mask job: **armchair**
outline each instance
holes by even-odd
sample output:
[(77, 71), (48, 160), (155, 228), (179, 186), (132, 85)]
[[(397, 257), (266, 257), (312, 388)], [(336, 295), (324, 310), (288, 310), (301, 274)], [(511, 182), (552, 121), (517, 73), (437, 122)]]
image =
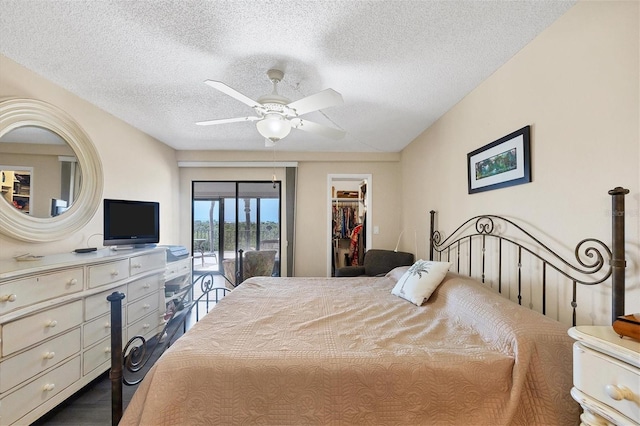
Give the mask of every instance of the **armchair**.
[(236, 268), (235, 259), (227, 259), (223, 261), (224, 274), (234, 287), (240, 283), (236, 283), (236, 279), (240, 277), (240, 282), (254, 276), (271, 276), (274, 268), (277, 251), (275, 250), (261, 250), (259, 251), (248, 251), (244, 252), (242, 261), (243, 269), (241, 277)]
[(414, 255), (411, 253), (379, 249), (371, 249), (365, 252), (362, 266), (349, 266), (335, 269), (335, 277), (377, 276), (384, 275), (394, 268), (401, 266), (411, 266), (414, 262)]

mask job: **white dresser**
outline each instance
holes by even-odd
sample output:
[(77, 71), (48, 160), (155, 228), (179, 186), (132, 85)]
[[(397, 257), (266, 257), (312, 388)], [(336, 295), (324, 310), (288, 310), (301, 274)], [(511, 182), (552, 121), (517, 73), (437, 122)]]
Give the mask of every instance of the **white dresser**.
[(110, 304), (105, 298), (115, 290), (127, 295), (123, 301), (123, 341), (134, 335), (143, 335), (147, 338), (153, 337), (160, 329), (164, 307), (164, 280), (166, 253), (163, 248), (116, 251), (105, 249), (83, 254), (72, 253), (46, 256), (36, 261), (0, 261), (0, 425), (28, 424), (36, 420), (108, 369), (110, 365)]
[(584, 411), (581, 417), (581, 424), (586, 426), (625, 425), (640, 425), (640, 342), (626, 337), (620, 338), (610, 326), (578, 326), (569, 329), (569, 335), (576, 340), (574, 344), (573, 367), (574, 386), (571, 391), (571, 395), (582, 407)]

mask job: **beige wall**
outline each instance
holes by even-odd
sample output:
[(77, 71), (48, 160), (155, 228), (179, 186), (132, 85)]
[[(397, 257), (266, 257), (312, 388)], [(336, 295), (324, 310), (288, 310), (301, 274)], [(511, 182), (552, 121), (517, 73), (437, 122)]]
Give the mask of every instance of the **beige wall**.
[[(631, 191), (627, 198), (627, 312), (640, 312), (640, 177), (639, 42), (640, 2), (581, 1), (428, 129), (402, 152), (403, 219), (406, 228), (415, 228), (420, 236), (419, 256), (427, 256), (428, 222), (423, 214), (430, 209), (437, 209), (439, 229), (452, 230), (465, 218), (484, 213), (495, 213), (519, 218), (546, 231), (556, 245), (559, 240), (567, 255), (572, 256), (575, 245), (585, 237), (594, 237), (610, 243), (610, 217), (611, 201), (607, 191), (622, 185)], [(470, 195), (467, 191), (466, 154), (526, 125), (532, 125), (532, 183)], [(608, 323), (610, 314), (610, 291), (608, 283), (605, 288), (587, 288), (594, 300), (579, 301), (579, 309), (588, 310), (586, 322)], [(403, 239), (403, 247), (411, 248), (410, 242)]]
[[(179, 235), (174, 224), (178, 218), (178, 171), (174, 150), (89, 103), (81, 99), (33, 72), (0, 55), (0, 99), (17, 97), (37, 99), (50, 103), (69, 114), (91, 138), (100, 156), (104, 174), (103, 198), (137, 199), (159, 201), (161, 205), (161, 244), (175, 244)], [(54, 243), (37, 244), (20, 242), (0, 234), (0, 258), (7, 258), (28, 252), (42, 255), (73, 250), (78, 247), (102, 246), (102, 224), (102, 206), (91, 221), (84, 228), (65, 239)]]
[(327, 276), (329, 233), (328, 228), (331, 218), (329, 214), (328, 195), (331, 191), (326, 177), (330, 174), (371, 174), (372, 178), (368, 190), (372, 191), (372, 201), (369, 207), (367, 219), (371, 225), (379, 227), (380, 233), (372, 236), (371, 244), (367, 244), (368, 248), (394, 249), (401, 227), (400, 184), (399, 161), (381, 161), (371, 162), (354, 160), (353, 162), (332, 162), (328, 161), (308, 162), (301, 162), (299, 166), (297, 197), (296, 247), (295, 272), (296, 276)]
[[(276, 162), (298, 162), (297, 198), (294, 272), (296, 276), (327, 276), (327, 248), (330, 242), (328, 232), (329, 215), (327, 177), (331, 174), (371, 174), (373, 183), (372, 205), (373, 211), (370, 216), (373, 224), (379, 227), (380, 233), (373, 236), (370, 248), (394, 248), (400, 231), (400, 183), (399, 154), (294, 153), (276, 153)], [(267, 166), (262, 168), (248, 167), (185, 167), (180, 170), (181, 217), (180, 224), (180, 243), (190, 247), (191, 211), (191, 180), (270, 180), (274, 169)], [(198, 161), (221, 162), (269, 162), (273, 157), (270, 152), (205, 152), (181, 151), (177, 153), (179, 161), (189, 162)], [(284, 180), (284, 169), (276, 168), (277, 179)], [(287, 270), (284, 262), (281, 270)]]

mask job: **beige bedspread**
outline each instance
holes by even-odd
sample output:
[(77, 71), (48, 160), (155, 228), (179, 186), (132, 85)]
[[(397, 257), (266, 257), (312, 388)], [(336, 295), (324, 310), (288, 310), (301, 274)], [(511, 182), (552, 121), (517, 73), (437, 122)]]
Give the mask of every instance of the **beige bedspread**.
[(147, 375), (124, 414), (121, 425), (236, 425), (370, 424), (383, 425), (566, 425), (578, 423), (578, 406), (570, 397), (572, 374), (572, 343), (564, 326), (500, 297), (471, 280), (450, 274), (429, 301), (419, 308), (389, 293), (396, 281), (392, 278), (251, 278), (234, 290), (166, 352)]

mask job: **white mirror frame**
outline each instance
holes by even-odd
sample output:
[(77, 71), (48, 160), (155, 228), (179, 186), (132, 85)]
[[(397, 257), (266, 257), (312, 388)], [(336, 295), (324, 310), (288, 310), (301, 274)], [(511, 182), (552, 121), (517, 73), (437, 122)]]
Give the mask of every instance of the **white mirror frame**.
[(86, 225), (93, 217), (101, 202), (103, 183), (102, 165), (96, 149), (88, 136), (76, 122), (67, 113), (52, 105), (42, 101), (31, 99), (15, 99), (0, 100), (0, 137), (14, 129), (25, 126), (36, 126), (47, 129), (60, 135), (69, 145), (76, 155), (82, 175), (82, 183), (78, 196), (72, 205), (64, 214), (49, 218), (39, 218), (24, 214), (5, 202), (0, 202), (0, 232), (10, 237), (23, 241), (37, 243), (61, 240)]

